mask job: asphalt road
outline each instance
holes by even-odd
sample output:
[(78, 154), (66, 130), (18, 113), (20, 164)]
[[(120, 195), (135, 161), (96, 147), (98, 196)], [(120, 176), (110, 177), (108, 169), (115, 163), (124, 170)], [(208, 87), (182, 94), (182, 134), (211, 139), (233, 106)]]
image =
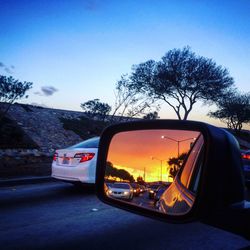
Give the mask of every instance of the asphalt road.
[(110, 250), (115, 249), (143, 250), (152, 249), (238, 249), (245, 248), (250, 246), (250, 242), (241, 237), (200, 223), (193, 223), (178, 225), (169, 224), (136, 215), (111, 207), (100, 202), (95, 195), (93, 189), (76, 189), (69, 184), (57, 182), (59, 183), (47, 183), (14, 187), (0, 188), (0, 249), (71, 249), (106, 249)]
[(147, 207), (149, 209), (154, 209), (154, 203), (153, 199), (149, 199), (148, 196), (148, 192), (143, 192), (145, 193), (142, 193), (138, 196), (134, 196), (133, 200), (130, 202), (136, 204), (138, 206)]

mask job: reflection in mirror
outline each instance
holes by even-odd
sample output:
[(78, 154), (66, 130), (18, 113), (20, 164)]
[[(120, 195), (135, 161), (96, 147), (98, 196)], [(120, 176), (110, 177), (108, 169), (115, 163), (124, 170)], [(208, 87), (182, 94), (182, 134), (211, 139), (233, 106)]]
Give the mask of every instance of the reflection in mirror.
[(202, 134), (196, 131), (172, 130), (164, 130), (138, 130), (118, 133), (112, 139), (109, 148), (106, 165), (104, 190), (106, 195), (111, 198), (120, 200), (155, 211), (172, 215), (179, 215), (187, 213), (193, 205), (195, 198), (195, 194), (197, 190), (201, 167), (203, 162), (203, 150), (204, 140)]

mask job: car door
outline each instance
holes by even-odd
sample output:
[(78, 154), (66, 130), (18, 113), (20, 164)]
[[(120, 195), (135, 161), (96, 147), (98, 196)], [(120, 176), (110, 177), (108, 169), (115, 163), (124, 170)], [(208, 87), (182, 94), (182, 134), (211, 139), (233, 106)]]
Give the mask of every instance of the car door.
[(179, 214), (184, 214), (188, 212), (192, 206), (194, 202), (195, 198), (195, 194), (197, 190), (200, 175), (202, 160), (203, 162), (203, 150), (204, 140), (202, 135), (200, 135), (196, 142), (191, 149), (181, 169), (177, 175), (174, 181), (170, 186), (163, 194), (160, 199), (159, 204), (159, 209), (161, 212), (174, 215)]

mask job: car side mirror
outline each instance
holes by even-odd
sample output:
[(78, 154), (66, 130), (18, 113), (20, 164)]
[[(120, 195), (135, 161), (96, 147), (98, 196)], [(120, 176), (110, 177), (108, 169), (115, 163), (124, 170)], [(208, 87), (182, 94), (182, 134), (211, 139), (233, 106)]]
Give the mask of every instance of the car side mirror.
[(204, 123), (188, 121), (166, 120), (157, 120), (155, 121), (140, 121), (113, 125), (107, 128), (101, 136), (98, 156), (96, 178), (97, 194), (100, 199), (106, 203), (132, 212), (164, 220), (168, 222), (185, 222), (190, 220), (206, 218), (233, 205), (243, 203), (245, 196), (244, 185), (239, 148), (235, 139), (231, 134), (224, 130)]

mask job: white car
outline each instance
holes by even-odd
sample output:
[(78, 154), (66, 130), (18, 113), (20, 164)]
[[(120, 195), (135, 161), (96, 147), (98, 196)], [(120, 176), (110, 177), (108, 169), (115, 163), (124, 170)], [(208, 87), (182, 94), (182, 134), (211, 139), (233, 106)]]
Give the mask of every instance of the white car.
[(51, 176), (57, 179), (70, 182), (75, 184), (82, 183), (93, 184), (95, 183), (96, 165), (98, 149), (99, 141), (100, 137), (96, 137), (89, 139), (65, 149), (56, 150), (53, 158), (52, 167), (52, 172)]
[(115, 198), (131, 200), (133, 199), (133, 189), (129, 183), (125, 183), (117, 182), (108, 187), (108, 196)]

